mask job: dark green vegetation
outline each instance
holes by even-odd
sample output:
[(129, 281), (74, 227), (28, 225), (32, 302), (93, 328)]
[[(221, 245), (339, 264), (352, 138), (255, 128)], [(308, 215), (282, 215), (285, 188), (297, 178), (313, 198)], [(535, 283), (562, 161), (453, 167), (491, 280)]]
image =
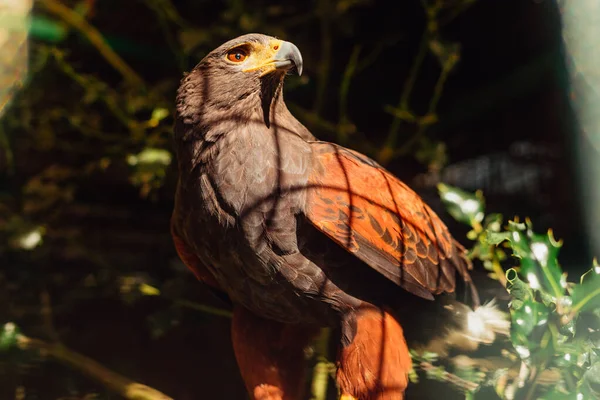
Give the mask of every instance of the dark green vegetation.
[[(510, 295), (509, 309), (511, 318), (510, 343), (502, 352), (503, 361), (496, 360), (495, 370), (462, 360), (455, 362), (458, 375), (480, 384), (472, 390), (471, 398), (485, 386), (493, 386), (500, 398), (547, 399), (591, 399), (600, 396), (600, 267), (595, 259), (591, 268), (578, 279), (569, 280), (556, 259), (562, 243), (556, 241), (551, 230), (546, 234), (534, 233), (531, 221), (519, 222), (516, 218), (503, 226), (503, 217), (498, 214), (484, 215), (484, 200), (481, 194), (473, 195), (440, 183), (439, 188), (442, 198), (453, 217), (471, 226), (472, 230), (467, 235), (476, 242), (470, 251), (472, 258), (480, 260), (493, 278), (504, 282)], [(506, 265), (507, 255), (515, 258), (507, 265), (516, 265), (504, 272), (502, 264)], [(520, 367), (518, 375), (514, 375), (516, 364)], [(489, 394), (482, 398), (491, 398)]]
[[(182, 75), (214, 47), (235, 36), (254, 30), (293, 41), (303, 53), (305, 72), (302, 78), (289, 77), (285, 97), (293, 113), (321, 139), (336, 141), (375, 157), (421, 193), (446, 220), (458, 239), (467, 231), (452, 222), (439, 201), (434, 186), (440, 181), (486, 193), (487, 209), (510, 216), (529, 216), (538, 232), (552, 227), (565, 242), (558, 267), (556, 243), (551, 236), (530, 234), (530, 223), (507, 223), (494, 213), (483, 219), (451, 207), (451, 215), (472, 227), (464, 244), (473, 248), (476, 268), (508, 281), (511, 294), (512, 343), (503, 339), (484, 356), (438, 360), (432, 354), (415, 362), (419, 374), (441, 379), (442, 383), (412, 386), (413, 397), (430, 398), (439, 392), (465, 398), (461, 390), (479, 390), (475, 398), (493, 398), (496, 389), (526, 398), (538, 390), (589, 396), (599, 371), (593, 343), (597, 328), (598, 280), (593, 269), (577, 284), (590, 265), (578, 209), (567, 139), (571, 131), (558, 10), (553, 1), (419, 1), (331, 0), (272, 2), (254, 0), (200, 1), (39, 0), (32, 13), (29, 72), (23, 86), (1, 110), (0, 126), (0, 324), (5, 324), (0, 342), (0, 399), (116, 399), (131, 380), (145, 383), (177, 399), (237, 399), (245, 396), (229, 343), (227, 305), (200, 286), (176, 257), (168, 230), (176, 173), (172, 155), (171, 133), (174, 92)], [(529, 369), (522, 390), (514, 387), (521, 364)], [(500, 295), (502, 305), (510, 299), (498, 283), (485, 299)], [(82, 359), (74, 351), (92, 358), (124, 378)], [(542, 243), (548, 251), (544, 261), (534, 254)], [(22, 351), (14, 341), (46, 351)], [(2, 69), (4, 85), (17, 77)], [(3, 46), (0, 62), (13, 62)], [(531, 287), (530, 272), (536, 276), (539, 287)], [(563, 269), (569, 272), (569, 284), (564, 287)], [(448, 384), (461, 389), (449, 393)], [(519, 266), (519, 277), (509, 268)]]

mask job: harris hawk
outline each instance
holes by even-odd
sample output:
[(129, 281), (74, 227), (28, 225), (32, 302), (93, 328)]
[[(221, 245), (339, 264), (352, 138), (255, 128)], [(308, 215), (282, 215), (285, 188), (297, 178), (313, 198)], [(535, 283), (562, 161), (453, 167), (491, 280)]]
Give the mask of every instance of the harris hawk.
[(334, 326), (339, 347), (337, 355), (337, 382), (343, 398), (363, 400), (403, 399), (412, 363), (406, 339), (424, 341), (427, 333), (449, 332), (451, 324), (460, 325), (456, 318), (426, 318), (427, 310), (456, 310), (451, 295), (458, 286), (466, 290), (475, 306), (479, 302), (469, 274), (470, 264), (461, 245), (452, 238), (442, 220), (408, 186), (367, 156), (338, 145), (318, 140), (287, 110), (282, 91), (287, 72), (302, 73), (302, 56), (295, 44), (260, 34), (248, 34), (229, 41), (211, 52), (183, 78), (177, 94), (174, 136), (179, 172), (171, 229), (178, 255), (202, 282), (227, 294), (234, 306), (232, 337), (236, 360), (252, 399), (301, 400), (304, 387), (304, 349), (321, 326)]

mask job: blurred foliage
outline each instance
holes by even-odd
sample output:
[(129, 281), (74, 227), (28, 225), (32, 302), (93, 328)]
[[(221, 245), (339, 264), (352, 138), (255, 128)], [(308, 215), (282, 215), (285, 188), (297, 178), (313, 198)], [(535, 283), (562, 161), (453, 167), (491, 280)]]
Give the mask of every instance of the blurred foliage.
[[(472, 258), (481, 260), (491, 272), (490, 276), (506, 284), (510, 297), (509, 309), (511, 318), (511, 348), (505, 349), (504, 356), (518, 366), (520, 372), (511, 378), (508, 370), (496, 370), (489, 379), (483, 380), (480, 375), (470, 381), (482, 384), (472, 391), (472, 397), (483, 386), (493, 386), (498, 396), (505, 399), (572, 399), (576, 400), (599, 398), (600, 344), (600, 267), (595, 259), (591, 268), (575, 282), (569, 282), (558, 261), (558, 253), (562, 244), (554, 239), (551, 230), (546, 234), (534, 233), (531, 221), (520, 222), (516, 218), (503, 227), (501, 215), (484, 215), (484, 199), (481, 193), (472, 194), (440, 183), (439, 192), (448, 210), (454, 218), (471, 226), (472, 230), (467, 234), (475, 243), (470, 253)], [(511, 265), (502, 276), (502, 261)], [(553, 379), (544, 379), (543, 375), (553, 375)]]

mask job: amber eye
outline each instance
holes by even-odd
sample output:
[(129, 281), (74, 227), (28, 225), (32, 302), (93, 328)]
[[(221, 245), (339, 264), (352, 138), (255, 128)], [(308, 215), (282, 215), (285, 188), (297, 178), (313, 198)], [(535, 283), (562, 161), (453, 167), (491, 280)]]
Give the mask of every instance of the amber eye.
[(228, 52), (227, 55), (227, 59), (232, 62), (237, 63), (243, 62), (248, 56), (247, 51), (242, 48), (236, 48), (238, 49), (233, 49)]

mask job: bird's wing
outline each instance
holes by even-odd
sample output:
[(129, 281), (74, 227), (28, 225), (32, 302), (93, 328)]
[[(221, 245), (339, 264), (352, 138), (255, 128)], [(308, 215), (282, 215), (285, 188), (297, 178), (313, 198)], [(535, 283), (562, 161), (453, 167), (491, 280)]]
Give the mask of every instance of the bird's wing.
[(213, 289), (220, 290), (220, 286), (214, 277), (189, 246), (176, 231), (174, 222), (172, 218), (171, 223), (171, 234), (175, 248), (180, 259), (189, 270), (193, 272), (197, 279), (205, 283)]
[(374, 161), (361, 154), (330, 143), (322, 142), (312, 142), (316, 165), (309, 178), (309, 191), (305, 215), (313, 225), (351, 253), (389, 279), (410, 292), (427, 299), (433, 299), (432, 294), (454, 291), (457, 271), (465, 281), (470, 282), (468, 271), (470, 264), (464, 253), (464, 249), (452, 238), (443, 222), (423, 201), (416, 193)]

